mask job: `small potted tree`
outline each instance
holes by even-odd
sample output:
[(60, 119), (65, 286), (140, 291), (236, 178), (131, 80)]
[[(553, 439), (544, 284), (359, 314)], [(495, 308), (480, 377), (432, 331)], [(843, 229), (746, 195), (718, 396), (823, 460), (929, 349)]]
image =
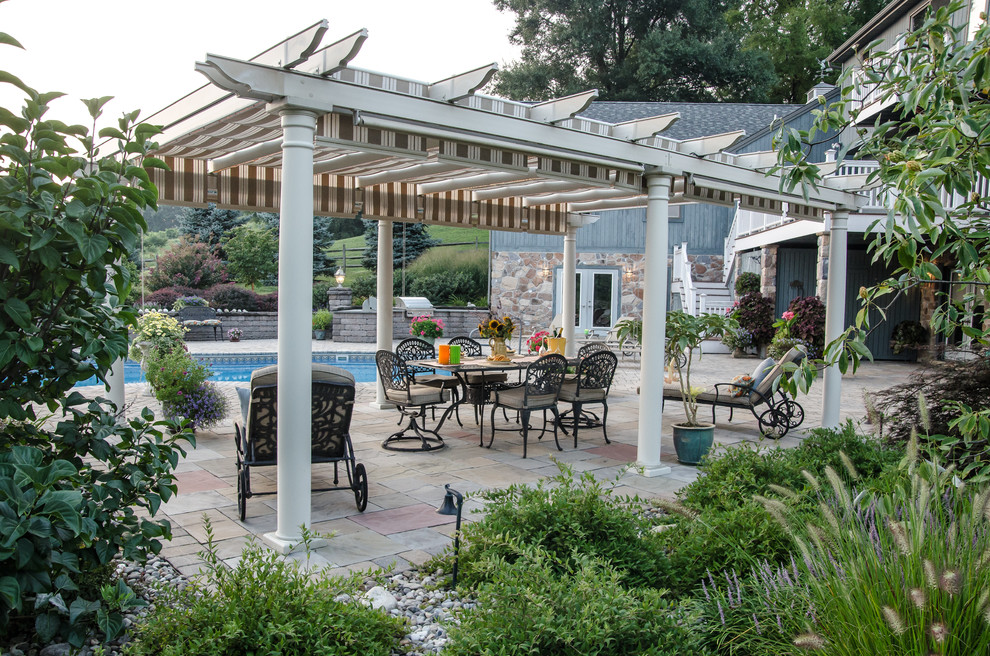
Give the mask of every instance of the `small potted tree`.
[[(698, 422), (697, 397), (704, 389), (692, 386), (690, 376), (695, 353), (706, 339), (724, 336), (727, 331), (733, 330), (738, 326), (732, 317), (719, 314), (704, 314), (693, 316), (681, 311), (668, 312), (666, 321), (667, 359), (674, 364), (678, 372), (681, 399), (687, 420), (673, 425), (673, 440), (678, 460), (685, 464), (698, 464), (711, 448), (714, 436), (714, 424)], [(680, 358), (673, 356), (684, 353), (686, 357)]]
[(332, 323), (332, 313), (325, 309), (321, 309), (314, 313), (313, 314), (312, 323), (314, 338), (318, 340), (324, 340), (326, 335), (326, 331)]

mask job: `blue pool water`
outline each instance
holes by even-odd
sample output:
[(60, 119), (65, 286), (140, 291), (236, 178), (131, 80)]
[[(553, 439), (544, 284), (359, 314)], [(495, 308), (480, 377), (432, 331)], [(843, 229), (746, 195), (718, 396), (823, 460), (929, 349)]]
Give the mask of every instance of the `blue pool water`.
[[(210, 367), (214, 374), (209, 380), (215, 381), (246, 382), (250, 380), (251, 373), (256, 369), (277, 363), (277, 356), (273, 354), (250, 354), (210, 355), (200, 354), (193, 357)], [(313, 353), (313, 362), (329, 364), (348, 370), (354, 375), (356, 382), (374, 382), (376, 376), (375, 353)], [(124, 370), (125, 383), (146, 382), (138, 362), (126, 360)], [(94, 376), (77, 384), (77, 386), (97, 385), (100, 381)]]

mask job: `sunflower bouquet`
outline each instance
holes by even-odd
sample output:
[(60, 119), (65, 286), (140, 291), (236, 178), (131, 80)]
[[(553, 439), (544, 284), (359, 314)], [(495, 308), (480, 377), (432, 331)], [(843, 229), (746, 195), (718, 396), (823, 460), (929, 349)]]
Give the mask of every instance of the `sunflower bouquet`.
[(511, 338), (515, 329), (515, 325), (512, 321), (510, 317), (506, 316), (501, 318), (491, 315), (487, 320), (480, 323), (478, 327), (480, 335), (484, 338), (493, 338), (507, 340)]

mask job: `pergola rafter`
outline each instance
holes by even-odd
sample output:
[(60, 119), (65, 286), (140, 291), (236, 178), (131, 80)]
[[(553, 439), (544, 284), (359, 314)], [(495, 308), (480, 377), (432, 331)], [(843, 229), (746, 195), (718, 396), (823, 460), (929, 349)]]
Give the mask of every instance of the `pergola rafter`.
[[(780, 181), (761, 172), (770, 159), (762, 155), (737, 156), (722, 152), (744, 135), (741, 131), (680, 141), (662, 135), (680, 116), (673, 113), (614, 125), (577, 116), (598, 94), (593, 90), (532, 105), (478, 94), (497, 69), (491, 64), (431, 84), (351, 67), (368, 34), (363, 29), (319, 50), (327, 21), (322, 21), (248, 61), (211, 54), (195, 67), (211, 82), (150, 118), (165, 126), (157, 153), (173, 170), (152, 170), (163, 203), (280, 212), (278, 529), (268, 540), (286, 550), (300, 541), (299, 526), (309, 521), (309, 462), (311, 258), (298, 255), (312, 251), (312, 215), (356, 216), (379, 220), (378, 348), (391, 348), (392, 220), (564, 235), (564, 283), (562, 317), (574, 317), (575, 231), (594, 220), (587, 212), (624, 207), (646, 207), (647, 221), (643, 348), (638, 461), (647, 475), (660, 474), (661, 381), (663, 365), (668, 216), (670, 203), (741, 204), (774, 213), (787, 203), (791, 214), (817, 219), (827, 210), (840, 217), (863, 202), (856, 194), (822, 185), (807, 198), (780, 191)], [(572, 350), (574, 325), (564, 325), (564, 333)]]

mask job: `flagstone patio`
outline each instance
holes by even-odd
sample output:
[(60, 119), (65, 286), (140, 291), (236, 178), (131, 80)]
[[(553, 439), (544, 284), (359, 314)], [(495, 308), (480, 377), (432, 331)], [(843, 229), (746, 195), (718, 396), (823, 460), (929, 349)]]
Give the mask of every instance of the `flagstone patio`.
[[(599, 430), (582, 430), (577, 450), (571, 437), (560, 435), (563, 451), (557, 452), (551, 437), (529, 443), (529, 457), (523, 460), (521, 436), (500, 432), (491, 449), (479, 447), (478, 429), (469, 413), (462, 413), (463, 427), (450, 420), (443, 427), (447, 448), (429, 453), (399, 453), (381, 450), (380, 441), (396, 429), (397, 411), (372, 409), (375, 391), (374, 383), (359, 383), (351, 434), (358, 462), (366, 464), (369, 480), (369, 504), (364, 514), (356, 511), (353, 494), (346, 490), (313, 495), (311, 529), (334, 536), (312, 554), (311, 562), (341, 572), (391, 566), (401, 569), (424, 562), (450, 544), (455, 518), (435, 513), (444, 496), (444, 483), (465, 494), (515, 484), (531, 484), (558, 472), (557, 463), (564, 463), (576, 472), (590, 471), (599, 479), (614, 480), (618, 492), (646, 497), (670, 496), (697, 476), (697, 468), (678, 464), (670, 437), (670, 426), (684, 416), (682, 408), (673, 402), (665, 406), (661, 460), (672, 469), (669, 475), (646, 479), (628, 466), (636, 459), (639, 359), (622, 358), (610, 396), (608, 426), (611, 445), (606, 445)], [(204, 517), (211, 521), (214, 542), (221, 557), (232, 562), (251, 538), (276, 529), (276, 496), (250, 498), (244, 523), (237, 520), (233, 416), (237, 407), (235, 387), (247, 383), (218, 383), (231, 400), (231, 417), (217, 428), (197, 432), (197, 445), (177, 467), (179, 494), (162, 507), (173, 526), (173, 540), (164, 547), (163, 555), (184, 574), (196, 574), (202, 564), (201, 551), (206, 541)], [(885, 388), (904, 380), (917, 366), (893, 362), (866, 363), (857, 374), (843, 377), (842, 417), (861, 421), (864, 414), (862, 391)], [(719, 409), (715, 437), (720, 446), (746, 442), (770, 448), (774, 442), (760, 438), (757, 422), (750, 413), (738, 412), (730, 424), (727, 409)], [(692, 378), (696, 384), (720, 382), (753, 369), (757, 361), (710, 353), (694, 366)], [(276, 340), (255, 340), (238, 342), (190, 342), (190, 351), (216, 353), (275, 353)], [(779, 442), (790, 448), (803, 440), (805, 430), (821, 424), (821, 394), (819, 381), (808, 396), (799, 398), (806, 411), (806, 423)], [(145, 405), (157, 411), (161, 406), (150, 396), (146, 384), (128, 384), (125, 391), (130, 414)], [(275, 467), (252, 470), (252, 490), (275, 490)], [(313, 341), (314, 351), (368, 351), (375, 345)], [(313, 466), (314, 483), (333, 474), (329, 465)], [(466, 521), (482, 504), (468, 497), (463, 508)], [(702, 407), (699, 416), (706, 417), (711, 408)], [(83, 388), (84, 393), (97, 393), (99, 388)]]

